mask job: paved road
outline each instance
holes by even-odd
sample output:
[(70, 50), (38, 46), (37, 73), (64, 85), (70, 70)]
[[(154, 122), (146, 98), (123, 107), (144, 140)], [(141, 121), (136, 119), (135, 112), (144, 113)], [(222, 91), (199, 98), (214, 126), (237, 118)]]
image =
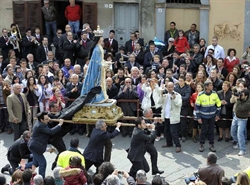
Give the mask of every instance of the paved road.
[[(199, 143), (193, 143), (189, 137), (187, 141), (182, 144), (182, 152), (177, 154), (174, 147), (165, 149), (160, 148), (164, 144), (164, 140), (160, 140), (159, 142), (155, 142), (155, 145), (158, 151), (158, 163), (159, 169), (166, 171), (163, 175), (170, 184), (183, 185), (185, 184), (183, 179), (189, 176), (200, 167), (206, 166), (206, 156), (209, 151), (208, 147), (208, 143), (205, 144), (205, 150), (202, 154), (198, 151)], [(242, 170), (250, 166), (250, 144), (247, 145), (248, 154), (241, 157), (237, 155), (238, 151), (234, 150), (231, 142), (226, 143), (225, 141), (219, 142), (216, 141), (215, 146), (217, 150), (217, 154), (219, 158), (217, 163), (224, 169), (227, 177), (231, 176), (237, 172)], [(119, 134), (119, 136), (113, 139), (113, 146), (112, 157), (111, 161), (117, 169), (129, 171), (131, 164), (127, 158), (127, 154), (125, 150), (129, 147), (130, 139), (129, 137), (123, 138)], [(0, 135), (0, 166), (1, 168), (5, 165), (7, 161), (6, 157), (7, 149), (13, 142), (13, 134), (8, 136), (5, 132)], [(46, 175), (52, 175), (51, 165), (56, 155), (54, 154), (47, 153), (45, 154), (47, 161), (47, 168)], [(89, 139), (87, 137), (76, 134), (74, 135), (80, 139), (80, 146), (79, 150), (83, 151), (87, 144)], [(72, 136), (68, 135), (63, 138), (67, 146), (69, 145), (69, 141)], [(152, 177), (151, 170), (148, 174), (148, 180), (151, 181), (153, 176)], [(150, 158), (148, 154), (145, 155), (150, 165)], [(9, 182), (11, 176), (6, 175)], [(95, 167), (92, 167), (91, 170), (95, 171)]]

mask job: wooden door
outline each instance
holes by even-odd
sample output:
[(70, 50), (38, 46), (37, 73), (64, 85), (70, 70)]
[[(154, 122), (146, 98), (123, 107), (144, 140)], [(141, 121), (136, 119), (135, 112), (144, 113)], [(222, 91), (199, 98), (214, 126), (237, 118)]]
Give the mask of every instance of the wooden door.
[(82, 13), (83, 11), (82, 16), (83, 24), (85, 23), (89, 23), (89, 24), (92, 29), (92, 30), (96, 30), (97, 28), (97, 3), (83, 3), (83, 8)]
[(41, 9), (41, 1), (37, 0), (38, 1), (13, 1), (13, 17), (14, 21), (12, 21), (16, 24), (18, 24), (20, 31), (22, 35), (25, 35), (25, 31), (27, 28), (31, 28), (33, 30), (37, 27), (39, 27), (41, 29), (41, 33), (43, 33)]

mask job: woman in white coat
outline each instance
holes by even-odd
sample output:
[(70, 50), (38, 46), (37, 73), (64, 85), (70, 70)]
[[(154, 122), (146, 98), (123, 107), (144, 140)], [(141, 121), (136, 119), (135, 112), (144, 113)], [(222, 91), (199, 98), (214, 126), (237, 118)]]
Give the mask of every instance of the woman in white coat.
[[(154, 114), (154, 116), (159, 117), (160, 117), (161, 113), (162, 101), (162, 89), (158, 84), (158, 80), (155, 78), (148, 78), (146, 84), (145, 82), (142, 86), (142, 89), (144, 93), (144, 95), (141, 106), (143, 110), (145, 110), (149, 108), (151, 108)], [(160, 140), (160, 136), (161, 134), (160, 130), (161, 129), (157, 129), (157, 135), (156, 141), (158, 141)], [(159, 124), (157, 127), (160, 126)], [(158, 131), (159, 130), (159, 133)]]

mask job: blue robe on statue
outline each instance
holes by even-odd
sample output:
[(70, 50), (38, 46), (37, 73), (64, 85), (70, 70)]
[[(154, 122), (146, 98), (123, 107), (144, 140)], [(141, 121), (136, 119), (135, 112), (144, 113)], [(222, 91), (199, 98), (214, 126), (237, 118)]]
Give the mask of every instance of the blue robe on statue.
[(105, 81), (106, 72), (105, 67), (106, 67), (104, 59), (104, 52), (102, 46), (96, 45), (93, 51), (87, 71), (86, 76), (85, 76), (81, 92), (81, 95), (87, 94), (92, 88), (97, 86), (101, 86), (101, 93), (96, 95), (93, 99), (88, 101), (88, 102), (93, 103), (101, 103), (107, 100), (108, 98), (106, 91), (106, 79)]

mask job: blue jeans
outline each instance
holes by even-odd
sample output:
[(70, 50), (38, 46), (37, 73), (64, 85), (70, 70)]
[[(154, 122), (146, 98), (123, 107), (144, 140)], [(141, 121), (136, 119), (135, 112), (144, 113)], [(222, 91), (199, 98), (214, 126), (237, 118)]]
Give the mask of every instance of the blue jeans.
[(232, 136), (234, 141), (238, 142), (239, 146), (239, 149), (243, 151), (246, 151), (245, 140), (245, 131), (246, 129), (247, 119), (242, 119), (238, 118), (235, 116), (234, 115), (233, 121), (231, 127), (231, 136)]
[(55, 37), (56, 36), (57, 26), (56, 21), (49, 22), (45, 21), (46, 33), (48, 36), (49, 41), (52, 42), (54, 36)]
[(46, 160), (43, 154), (39, 154), (35, 152), (37, 151), (30, 150), (33, 155), (33, 165), (37, 167), (39, 167), (39, 174), (44, 178), (45, 178), (45, 174), (46, 168), (47, 165)]
[(79, 20), (75, 21), (68, 21), (69, 26), (70, 25), (72, 33), (75, 33), (79, 30), (80, 22)]

